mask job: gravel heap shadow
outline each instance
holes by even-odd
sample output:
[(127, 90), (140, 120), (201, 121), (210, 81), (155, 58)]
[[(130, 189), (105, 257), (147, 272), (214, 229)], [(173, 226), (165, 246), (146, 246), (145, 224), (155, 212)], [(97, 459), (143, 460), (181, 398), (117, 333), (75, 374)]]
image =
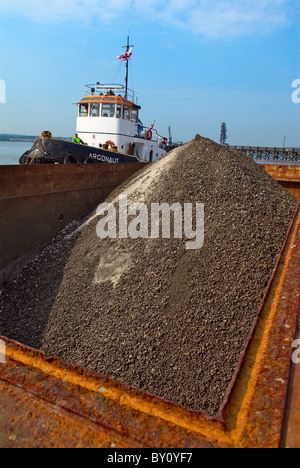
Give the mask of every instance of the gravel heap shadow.
[[(128, 194), (128, 203), (145, 202), (150, 209), (150, 203), (205, 203), (205, 243), (201, 250), (185, 250), (185, 239), (99, 239), (96, 234), (97, 217), (92, 218), (84, 228), (65, 265), (63, 276), (44, 330), (40, 347), (48, 355), (53, 355), (83, 366), (193, 410), (202, 410), (213, 416), (219, 411), (250, 332), (297, 206), (296, 200), (251, 159), (243, 154), (197, 136), (195, 140), (173, 151), (140, 172), (116, 190), (106, 201), (116, 202), (118, 194)], [(30, 313), (40, 316), (44, 305), (38, 301), (38, 289)], [(55, 258), (49, 258), (48, 272), (55, 268)]]

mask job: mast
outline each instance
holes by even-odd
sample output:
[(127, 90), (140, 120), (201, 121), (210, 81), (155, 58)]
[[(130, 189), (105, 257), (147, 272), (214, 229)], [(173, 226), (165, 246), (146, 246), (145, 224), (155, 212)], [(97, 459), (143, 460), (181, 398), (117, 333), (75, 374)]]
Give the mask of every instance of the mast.
[[(125, 86), (125, 99), (127, 99), (128, 93), (128, 82), (129, 68), (128, 64), (129, 60), (127, 58), (126, 63), (126, 69)], [(125, 46), (123, 46), (123, 48), (125, 47), (126, 48), (126, 52), (128, 53), (130, 49), (130, 47), (133, 47), (133, 45), (130, 45), (129, 37), (129, 33), (127, 39), (127, 45)]]

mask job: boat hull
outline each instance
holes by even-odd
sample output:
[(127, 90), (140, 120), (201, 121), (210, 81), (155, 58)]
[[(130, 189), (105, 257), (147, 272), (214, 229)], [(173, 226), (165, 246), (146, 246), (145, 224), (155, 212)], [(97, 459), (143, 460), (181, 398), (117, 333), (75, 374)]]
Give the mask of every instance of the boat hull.
[(46, 137), (38, 137), (34, 142), (32, 148), (21, 156), (19, 162), (21, 164), (70, 164), (74, 163), (78, 164), (83, 163), (128, 163), (145, 162), (135, 156), (121, 153), (104, 149), (62, 140)]

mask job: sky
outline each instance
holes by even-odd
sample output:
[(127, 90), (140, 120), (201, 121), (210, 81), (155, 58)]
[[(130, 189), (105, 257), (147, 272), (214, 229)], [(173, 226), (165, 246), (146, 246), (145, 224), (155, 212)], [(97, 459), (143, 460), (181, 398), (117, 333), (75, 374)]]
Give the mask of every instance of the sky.
[(0, 133), (12, 133), (38, 135), (44, 130), (50, 130), (54, 136), (72, 137), (76, 128), (77, 103), (84, 95), (84, 84), (117, 82), (124, 85), (125, 65), (116, 58), (124, 49), (129, 31), (133, 52), (129, 67), (129, 87), (135, 91), (141, 109), (140, 118), (147, 127), (154, 122), (159, 133), (167, 137), (170, 126), (173, 141), (190, 141), (197, 134), (219, 142), (222, 121), (226, 123), (229, 145), (275, 146), (300, 146), (300, 37), (300, 0), (109, 0), (0, 0)]

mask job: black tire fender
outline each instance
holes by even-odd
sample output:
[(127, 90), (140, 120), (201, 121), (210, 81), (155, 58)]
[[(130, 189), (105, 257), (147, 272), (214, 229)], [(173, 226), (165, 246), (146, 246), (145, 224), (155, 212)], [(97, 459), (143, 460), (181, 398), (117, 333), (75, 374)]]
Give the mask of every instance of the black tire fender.
[(66, 155), (64, 159), (64, 164), (78, 164), (80, 163), (79, 158), (75, 155)]

